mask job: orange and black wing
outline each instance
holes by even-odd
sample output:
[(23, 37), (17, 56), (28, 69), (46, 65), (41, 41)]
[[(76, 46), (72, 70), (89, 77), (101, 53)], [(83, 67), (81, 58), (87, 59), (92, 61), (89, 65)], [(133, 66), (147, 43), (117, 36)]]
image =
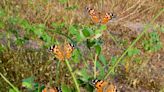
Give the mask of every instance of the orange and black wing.
[(101, 24), (105, 24), (109, 22), (111, 19), (112, 21), (113, 15), (114, 17), (113, 13), (105, 13), (105, 15), (101, 20)]
[(112, 84), (109, 84), (107, 87), (105, 92), (117, 92), (116, 86)]
[(53, 88), (45, 88), (41, 91), (44, 92), (62, 92), (61, 88), (57, 87)]
[(67, 59), (71, 58), (72, 53), (74, 49), (74, 46), (71, 44), (69, 43), (65, 45), (64, 48), (65, 55), (65, 59)]
[(50, 51), (51, 51), (55, 54), (55, 58), (56, 58), (62, 61), (63, 59), (64, 61), (64, 55), (59, 46), (55, 45), (54, 45), (50, 47)]
[(96, 89), (96, 92), (105, 92), (103, 91), (104, 87), (104, 85), (105, 87), (108, 83), (102, 80), (96, 80), (98, 79), (94, 80), (93, 79), (92, 83)]
[(100, 22), (100, 17), (99, 19), (98, 13), (96, 13), (94, 9), (87, 7), (87, 9), (86, 7), (87, 11), (93, 22), (98, 23)]

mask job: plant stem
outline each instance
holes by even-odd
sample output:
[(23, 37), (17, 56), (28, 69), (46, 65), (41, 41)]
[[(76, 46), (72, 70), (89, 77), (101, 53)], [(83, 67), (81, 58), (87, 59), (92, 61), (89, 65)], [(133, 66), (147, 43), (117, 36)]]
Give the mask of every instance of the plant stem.
[(149, 25), (146, 25), (143, 32), (138, 36), (128, 48), (121, 56), (119, 59), (118, 57), (118, 59), (115, 64), (114, 64), (106, 75), (104, 79), (108, 79), (107, 78), (109, 75), (118, 64), (127, 53), (136, 43), (147, 31), (151, 24), (153, 24), (156, 19), (161, 15), (164, 10), (163, 8), (152, 20)]
[(18, 87), (16, 87), (9, 82), (11, 81), (9, 81), (4, 77), (2, 73), (0, 73), (1, 77), (12, 87), (15, 91), (16, 92), (21, 92), (16, 88)]
[(56, 81), (57, 85), (59, 83), (59, 79), (60, 75), (59, 77), (60, 71), (60, 63), (62, 61), (59, 61), (58, 63), (57, 61), (57, 65), (56, 74), (56, 79), (57, 83)]
[(96, 53), (94, 61), (94, 78), (96, 78), (96, 67), (97, 57), (98, 55)]
[(77, 90), (77, 92), (80, 92), (80, 89), (75, 76), (73, 72), (72, 73), (72, 69), (68, 61), (69, 60), (65, 60), (67, 66), (70, 72), (74, 82)]

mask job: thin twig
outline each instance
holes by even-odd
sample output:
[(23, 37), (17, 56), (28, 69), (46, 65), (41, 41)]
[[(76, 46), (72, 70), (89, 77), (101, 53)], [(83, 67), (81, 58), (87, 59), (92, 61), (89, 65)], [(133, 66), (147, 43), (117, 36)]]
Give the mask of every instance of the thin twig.
[(145, 1), (144, 1), (139, 5), (138, 6), (133, 12), (128, 15), (117, 20), (116, 22), (118, 22), (131, 16), (132, 15), (134, 15), (140, 7)]
[(6, 77), (2, 75), (4, 74), (0, 73), (1, 77), (12, 87), (15, 91), (16, 92), (21, 92), (16, 88), (18, 87), (15, 87), (12, 83), (11, 85), (10, 81), (5, 78)]
[(69, 70), (69, 72), (70, 72), (74, 82), (77, 90), (77, 92), (80, 92), (79, 84), (78, 84), (75, 76), (73, 72), (71, 71), (73, 71), (70, 65), (68, 60), (65, 60), (67, 66)]
[(136, 6), (138, 5), (136, 4), (139, 4), (141, 0), (138, 1), (138, 2), (127, 9), (120, 14), (123, 14)]

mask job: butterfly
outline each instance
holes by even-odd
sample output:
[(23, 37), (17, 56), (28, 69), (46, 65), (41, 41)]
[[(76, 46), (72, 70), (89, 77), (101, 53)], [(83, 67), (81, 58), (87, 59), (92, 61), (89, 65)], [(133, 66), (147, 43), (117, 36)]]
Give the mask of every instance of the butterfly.
[(92, 80), (92, 83), (96, 89), (96, 92), (117, 92), (116, 86), (111, 83), (105, 82), (107, 81), (100, 80), (94, 79), (96, 80)]
[(73, 54), (74, 46), (72, 44), (68, 43), (69, 44), (65, 44), (62, 46), (54, 45), (50, 47), (50, 51), (51, 51), (55, 54), (55, 58), (56, 58), (61, 61), (63, 61), (63, 60), (71, 58), (72, 52)]
[(45, 88), (41, 91), (44, 92), (62, 92), (61, 88), (57, 87), (53, 88)]
[(102, 24), (106, 24), (107, 23), (115, 17), (113, 13), (105, 13), (104, 17), (103, 15), (102, 17), (99, 12), (98, 14), (94, 9), (87, 7), (86, 8), (86, 9), (93, 22)]

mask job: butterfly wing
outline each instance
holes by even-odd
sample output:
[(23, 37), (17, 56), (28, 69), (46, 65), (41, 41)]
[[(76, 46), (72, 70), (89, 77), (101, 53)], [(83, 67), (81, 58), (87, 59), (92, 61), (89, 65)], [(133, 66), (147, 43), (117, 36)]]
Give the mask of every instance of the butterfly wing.
[(64, 56), (62, 51), (61, 51), (59, 46), (55, 45), (51, 47), (50, 50), (51, 51), (55, 54), (55, 58), (56, 58), (62, 61), (63, 59), (64, 61)]
[(96, 92), (105, 92), (103, 90), (105, 85), (106, 86), (108, 83), (106, 81), (100, 80), (93, 80), (93, 83), (96, 89)]
[(87, 11), (93, 22), (98, 23), (100, 22), (99, 16), (98, 15), (95, 11), (94, 9), (87, 7), (87, 9), (86, 7)]
[(106, 13), (104, 17), (102, 18), (101, 23), (101, 24), (105, 24), (110, 21), (113, 17), (113, 14), (111, 13)]
[(70, 44), (66, 44), (64, 47), (65, 57), (65, 59), (69, 59), (71, 56), (74, 49), (74, 46), (73, 45), (69, 43)]
[(109, 84), (105, 90), (105, 92), (117, 92), (116, 87), (115, 85), (111, 84)]
[(41, 91), (44, 92), (62, 92), (60, 88), (56, 87), (54, 88), (45, 88)]

